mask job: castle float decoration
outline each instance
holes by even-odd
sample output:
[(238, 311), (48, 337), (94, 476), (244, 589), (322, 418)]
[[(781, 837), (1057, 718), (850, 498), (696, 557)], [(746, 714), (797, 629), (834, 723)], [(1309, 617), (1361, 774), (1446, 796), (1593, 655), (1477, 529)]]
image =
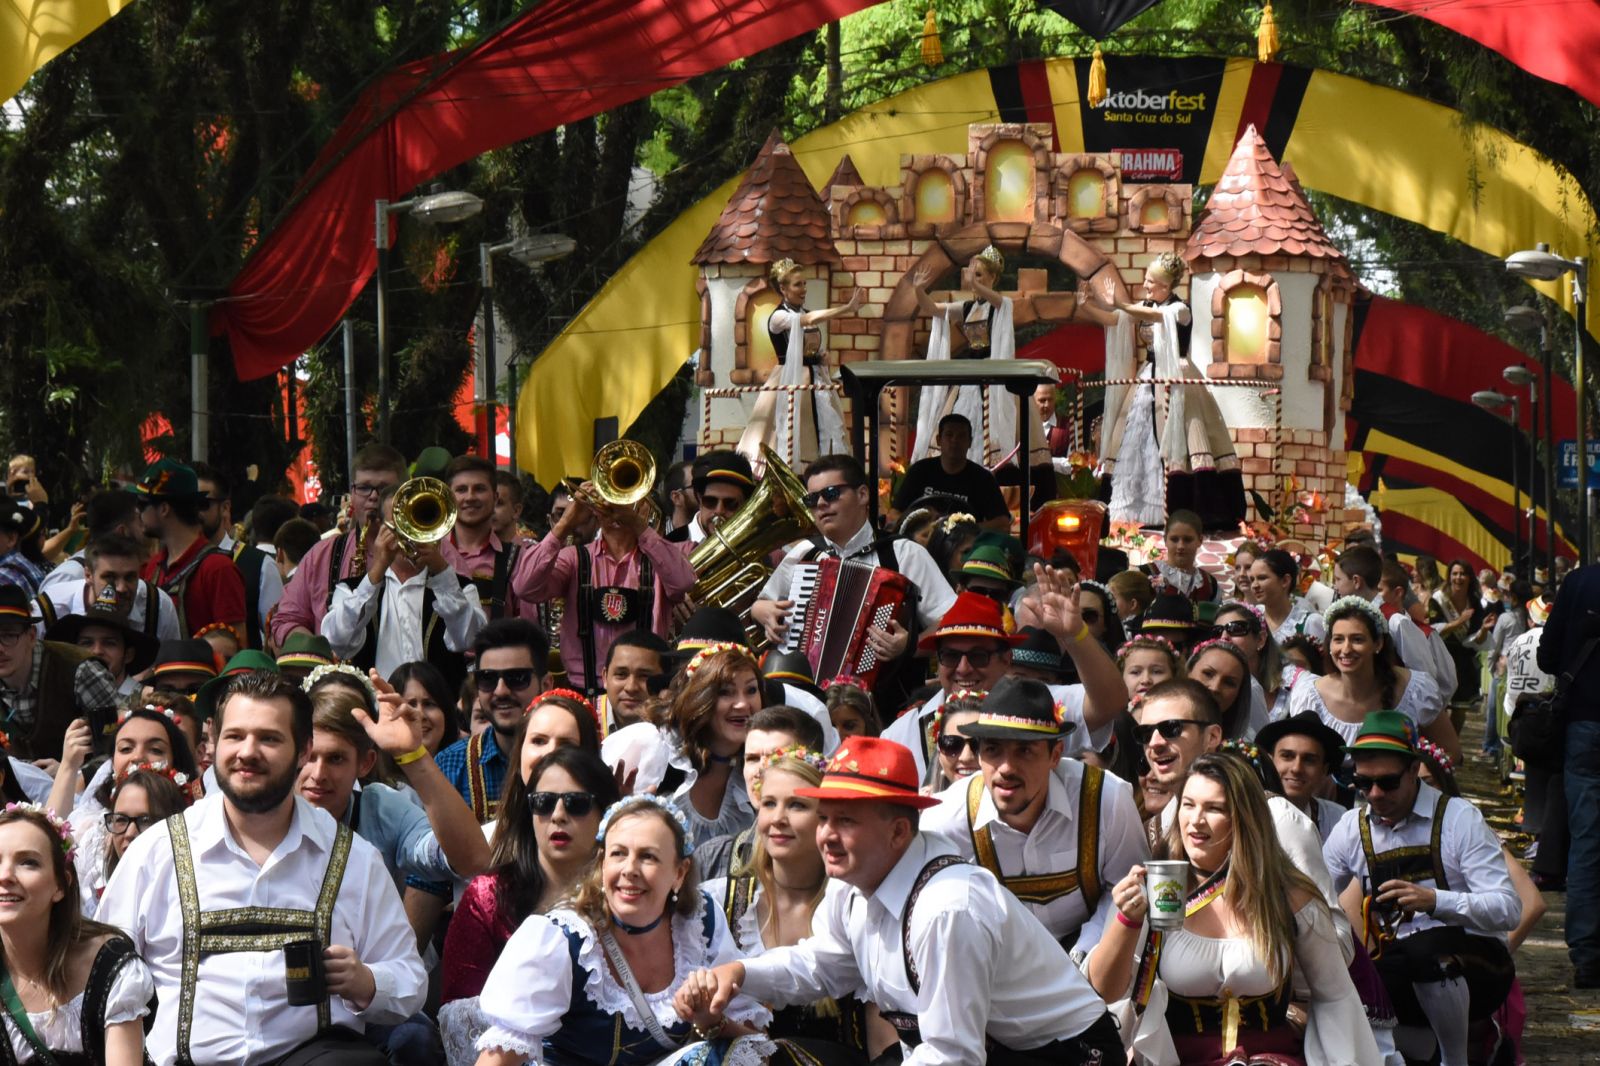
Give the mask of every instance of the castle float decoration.
[[(1179, 292), (1192, 307), (1192, 359), (1211, 382), (1258, 381), (1259, 386), (1213, 388), (1240, 455), (1246, 488), (1292, 512), (1285, 533), (1315, 543), (1362, 519), (1343, 510), (1347, 463), (1344, 420), (1352, 397), (1352, 311), (1356, 282), (1343, 256), (1324, 231), (1289, 166), (1277, 164), (1253, 126), (1245, 131), (1200, 216), (1191, 223), (1193, 190), (1188, 184), (1128, 180), (1123, 155), (1055, 152), (1050, 124), (970, 125), (966, 154), (903, 155), (899, 185), (870, 187), (844, 155), (819, 194), (778, 135), (770, 137), (693, 259), (700, 268), (701, 353), (696, 382), (713, 397), (695, 407), (696, 430), (702, 447), (733, 447), (745, 429), (759, 387), (777, 361), (764, 322), (779, 301), (765, 279), (768, 265), (787, 256), (807, 268), (809, 308), (844, 304), (857, 285), (867, 291), (861, 312), (826, 324), (827, 348), (833, 365), (863, 360), (923, 358), (929, 334), (910, 279), (922, 266), (932, 270), (935, 300), (950, 301), (962, 265), (991, 242), (1005, 254), (1016, 327), (1077, 322), (1077, 285), (1086, 284), (1117, 299), (1137, 298), (1145, 267), (1161, 252), (1177, 252), (1191, 268)], [(886, 456), (908, 454), (915, 401), (902, 390), (885, 390)]]

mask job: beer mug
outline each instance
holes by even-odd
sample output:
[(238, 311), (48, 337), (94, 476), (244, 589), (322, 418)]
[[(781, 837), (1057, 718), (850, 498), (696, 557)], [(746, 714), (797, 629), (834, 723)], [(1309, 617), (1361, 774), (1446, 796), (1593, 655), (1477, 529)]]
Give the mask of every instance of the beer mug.
[(1146, 862), (1145, 888), (1151, 929), (1168, 930), (1181, 928), (1184, 924), (1186, 899), (1188, 894), (1189, 865), (1187, 861), (1157, 861)]

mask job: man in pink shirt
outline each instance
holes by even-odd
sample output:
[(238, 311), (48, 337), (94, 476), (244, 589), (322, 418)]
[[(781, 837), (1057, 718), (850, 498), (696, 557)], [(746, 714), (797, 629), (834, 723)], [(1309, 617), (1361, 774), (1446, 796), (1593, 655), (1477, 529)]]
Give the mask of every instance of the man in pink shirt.
[(399, 485), (406, 478), (406, 462), (399, 452), (385, 445), (371, 443), (358, 451), (355, 457), (348, 532), (318, 541), (305, 555), (284, 590), (270, 625), (275, 645), (281, 646), (290, 634), (300, 630), (316, 636), (330, 604), (334, 586), (346, 579), (360, 576), (361, 571), (356, 564), (360, 533), (376, 519), (378, 502), (386, 488)]
[[(570, 686), (592, 693), (601, 689), (600, 667), (613, 640), (626, 630), (648, 629), (665, 638), (673, 608), (693, 586), (696, 577), (683, 552), (650, 527), (641, 504), (633, 508), (604, 506), (593, 508), (576, 497), (534, 549), (521, 554), (512, 583), (517, 595), (529, 608), (554, 597), (565, 597), (566, 605), (562, 620), (560, 650)], [(562, 547), (567, 537), (599, 515), (601, 535), (592, 542)], [(591, 494), (594, 486), (586, 482), (579, 495)]]
[(481, 603), (489, 619), (518, 616), (516, 597), (508, 595), (507, 586), (523, 546), (516, 542), (505, 544), (493, 531), (496, 501), (495, 468), (487, 459), (471, 455), (454, 457), (445, 469), (443, 479), (449, 486), (457, 506), (456, 522), (451, 533), (441, 544), (441, 553), (462, 578), (471, 581), (477, 586)]

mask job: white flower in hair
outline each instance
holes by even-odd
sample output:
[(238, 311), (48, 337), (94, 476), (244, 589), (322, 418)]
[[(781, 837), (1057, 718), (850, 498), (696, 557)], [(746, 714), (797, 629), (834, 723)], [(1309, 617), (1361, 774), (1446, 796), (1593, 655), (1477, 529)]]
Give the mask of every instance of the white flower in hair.
[(1353, 609), (1358, 610), (1372, 623), (1375, 632), (1380, 635), (1386, 635), (1388, 631), (1387, 622), (1382, 612), (1370, 601), (1361, 596), (1349, 595), (1335, 600), (1324, 613), (1323, 618), (1326, 629), (1331, 633), (1335, 615), (1344, 614)]
[(347, 663), (321, 665), (313, 669), (302, 682), (302, 690), (308, 693), (315, 687), (318, 682), (330, 675), (345, 675), (355, 679), (370, 695), (373, 701), (377, 700), (378, 692), (364, 671)]

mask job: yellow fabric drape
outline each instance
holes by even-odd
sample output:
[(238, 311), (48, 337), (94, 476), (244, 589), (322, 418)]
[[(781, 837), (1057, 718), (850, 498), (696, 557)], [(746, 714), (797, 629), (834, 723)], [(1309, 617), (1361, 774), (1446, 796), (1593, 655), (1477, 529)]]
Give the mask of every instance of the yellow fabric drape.
[(134, 0), (0, 0), (0, 100), (8, 100), (20, 90), (32, 74), (86, 36)]

